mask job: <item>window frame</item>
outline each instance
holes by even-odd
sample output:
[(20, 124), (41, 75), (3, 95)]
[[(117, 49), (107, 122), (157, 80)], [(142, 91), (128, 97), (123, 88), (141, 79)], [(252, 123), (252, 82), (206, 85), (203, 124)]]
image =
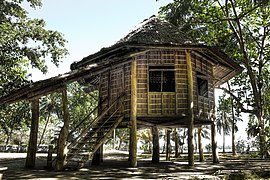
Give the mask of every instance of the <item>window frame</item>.
[[(148, 69), (148, 92), (153, 93), (175, 93), (176, 91), (176, 80), (175, 75), (176, 77), (175, 70), (175, 66), (173, 65), (162, 65), (160, 66), (149, 66)], [(159, 72), (161, 73), (160, 78), (160, 91), (155, 91), (151, 90), (151, 80), (150, 72)], [(165, 83), (163, 82), (164, 80), (164, 72), (173, 72), (173, 75), (171, 81), (174, 81), (170, 83), (174, 84), (173, 85), (173, 87), (172, 91), (163, 91), (164, 87), (163, 89)]]
[[(197, 95), (201, 97), (208, 98), (209, 98), (209, 82), (206, 74), (202, 73), (198, 71), (196, 73), (196, 77), (197, 91)], [(202, 89), (201, 88), (206, 84), (206, 87)], [(206, 92), (204, 92), (205, 90), (206, 88)]]

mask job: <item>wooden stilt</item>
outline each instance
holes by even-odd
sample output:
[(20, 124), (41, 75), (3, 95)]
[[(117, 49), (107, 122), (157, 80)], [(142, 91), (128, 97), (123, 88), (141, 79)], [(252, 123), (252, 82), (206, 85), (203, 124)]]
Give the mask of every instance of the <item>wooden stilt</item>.
[(178, 158), (179, 156), (179, 139), (178, 135), (177, 128), (175, 128), (174, 131), (175, 147), (175, 158)]
[(213, 163), (219, 163), (219, 159), (217, 149), (216, 133), (216, 125), (214, 121), (211, 126), (211, 137), (212, 145), (212, 149)]
[(193, 77), (192, 66), (190, 50), (189, 52), (187, 49), (186, 54), (187, 67), (188, 79), (188, 158), (189, 166), (194, 166), (194, 144), (193, 140), (194, 136), (193, 130), (194, 132), (194, 115), (193, 108), (194, 104), (193, 99)]
[(32, 115), (31, 128), (30, 132), (30, 136), (28, 145), (28, 149), (27, 154), (25, 166), (27, 168), (33, 168), (35, 167), (35, 163), (37, 147), (37, 138), (38, 132), (39, 114), (39, 99), (33, 99), (31, 103)]
[(199, 158), (200, 162), (204, 161), (204, 156), (203, 152), (202, 141), (201, 137), (202, 127), (199, 127), (198, 130), (198, 139), (199, 153)]
[(60, 132), (59, 138), (58, 141), (57, 152), (56, 169), (57, 171), (61, 171), (63, 170), (66, 163), (67, 146), (67, 142), (69, 127), (69, 122), (68, 105), (67, 92), (65, 88), (62, 92), (63, 113), (63, 118), (64, 124)]
[(152, 129), (152, 136), (153, 140), (152, 138), (153, 144), (152, 159), (152, 163), (159, 163), (160, 158), (159, 149), (159, 132), (157, 126), (153, 126)]
[(170, 139), (171, 134), (171, 130), (170, 129), (166, 129), (166, 160), (169, 161), (170, 161), (171, 146), (170, 141), (171, 137)]
[[(92, 165), (100, 165), (102, 161), (103, 151), (103, 146), (104, 145), (100, 146), (98, 150), (94, 153), (92, 160)], [(98, 136), (102, 136), (105, 134), (102, 132), (98, 132)]]
[(133, 59), (131, 65), (131, 100), (130, 119), (130, 159), (130, 166), (133, 167), (137, 167), (137, 124), (136, 120), (137, 114), (137, 80), (136, 73), (137, 75), (136, 64), (136, 59)]

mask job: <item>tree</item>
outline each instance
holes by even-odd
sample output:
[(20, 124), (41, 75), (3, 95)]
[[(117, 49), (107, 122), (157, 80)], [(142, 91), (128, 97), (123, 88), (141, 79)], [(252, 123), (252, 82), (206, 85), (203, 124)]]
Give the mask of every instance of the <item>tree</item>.
[(41, 7), (41, 0), (2, 0), (0, 3), (0, 75), (0, 94), (3, 95), (18, 87), (25, 84), (27, 79), (25, 75), (26, 67), (24, 66), (27, 61), (29, 64), (45, 73), (48, 71), (45, 61), (45, 57), (51, 57), (51, 61), (56, 65), (58, 65), (61, 58), (67, 54), (67, 51), (64, 47), (66, 41), (59, 32), (45, 29), (45, 21), (41, 19), (31, 19), (27, 17), (27, 11), (21, 5), (26, 2), (33, 8)]
[(269, 1), (254, 1), (228, 0), (224, 1), (218, 0), (177, 0), (160, 9), (161, 15), (176, 25), (182, 30), (192, 37), (198, 42), (203, 42), (209, 45), (219, 47), (241, 64), (244, 69), (241, 75), (235, 78), (234, 84), (235, 93), (224, 88), (222, 89), (232, 96), (235, 102), (243, 112), (255, 115), (260, 128), (259, 138), (260, 136), (260, 150), (262, 157), (267, 153), (266, 138), (265, 130), (267, 127), (265, 123), (265, 109), (270, 107), (267, 99), (270, 95), (266, 93), (270, 79), (264, 78), (269, 76), (270, 48), (270, 15), (269, 17), (270, 10)]
[(216, 118), (217, 124), (217, 130), (219, 134), (222, 134), (223, 138), (223, 152), (225, 152), (225, 136), (229, 134), (232, 129), (232, 124), (231, 117), (232, 113), (231, 112), (231, 108), (230, 99), (225, 99), (226, 95), (226, 93), (222, 93), (224, 94), (219, 98), (218, 104), (217, 115), (217, 120)]

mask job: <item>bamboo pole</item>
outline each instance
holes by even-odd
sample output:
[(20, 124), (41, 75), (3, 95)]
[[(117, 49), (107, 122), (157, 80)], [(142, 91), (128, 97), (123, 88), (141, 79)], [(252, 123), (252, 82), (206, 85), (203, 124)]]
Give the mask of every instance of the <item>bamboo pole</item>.
[(137, 75), (136, 68), (136, 59), (133, 58), (131, 64), (131, 100), (130, 119), (130, 150), (129, 148), (130, 154), (130, 166), (133, 167), (137, 167), (137, 124), (136, 120), (137, 108), (137, 80), (136, 73)]
[(159, 149), (159, 135), (158, 128), (157, 126), (153, 126), (152, 129), (152, 138), (153, 144), (152, 159), (152, 163), (159, 163), (160, 158)]
[(193, 139), (194, 133), (193, 135), (194, 127), (194, 118), (193, 105), (194, 107), (193, 100), (193, 76), (192, 67), (191, 56), (190, 51), (186, 50), (187, 71), (188, 76), (188, 123), (188, 160), (189, 166), (194, 166), (194, 144)]
[(35, 167), (35, 163), (37, 147), (38, 126), (39, 122), (39, 99), (33, 99), (31, 102), (32, 118), (31, 125), (30, 136), (28, 145), (28, 149), (27, 154), (25, 166), (27, 168), (33, 168)]
[(63, 112), (63, 118), (64, 124), (60, 132), (59, 138), (58, 141), (57, 154), (56, 169), (57, 171), (61, 171), (63, 170), (66, 163), (67, 145), (68, 136), (69, 126), (69, 122), (68, 105), (67, 93), (66, 89), (63, 89), (62, 94)]
[(198, 130), (198, 139), (199, 153), (199, 158), (200, 162), (204, 161), (204, 157), (202, 143), (201, 133), (202, 131), (202, 127), (199, 127)]

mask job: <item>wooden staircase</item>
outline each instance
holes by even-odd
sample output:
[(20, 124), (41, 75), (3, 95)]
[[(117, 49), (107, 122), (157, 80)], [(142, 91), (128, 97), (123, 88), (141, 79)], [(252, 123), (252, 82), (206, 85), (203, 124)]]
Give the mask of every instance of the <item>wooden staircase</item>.
[(123, 114), (119, 115), (119, 111), (123, 105), (124, 99), (124, 92), (110, 105), (105, 107), (98, 116), (87, 125), (77, 138), (74, 139), (68, 146), (68, 151), (66, 161), (66, 168), (76, 169), (82, 167), (93, 155), (99, 148), (108, 138), (112, 133), (115, 128), (120, 124), (123, 119), (125, 115)]

